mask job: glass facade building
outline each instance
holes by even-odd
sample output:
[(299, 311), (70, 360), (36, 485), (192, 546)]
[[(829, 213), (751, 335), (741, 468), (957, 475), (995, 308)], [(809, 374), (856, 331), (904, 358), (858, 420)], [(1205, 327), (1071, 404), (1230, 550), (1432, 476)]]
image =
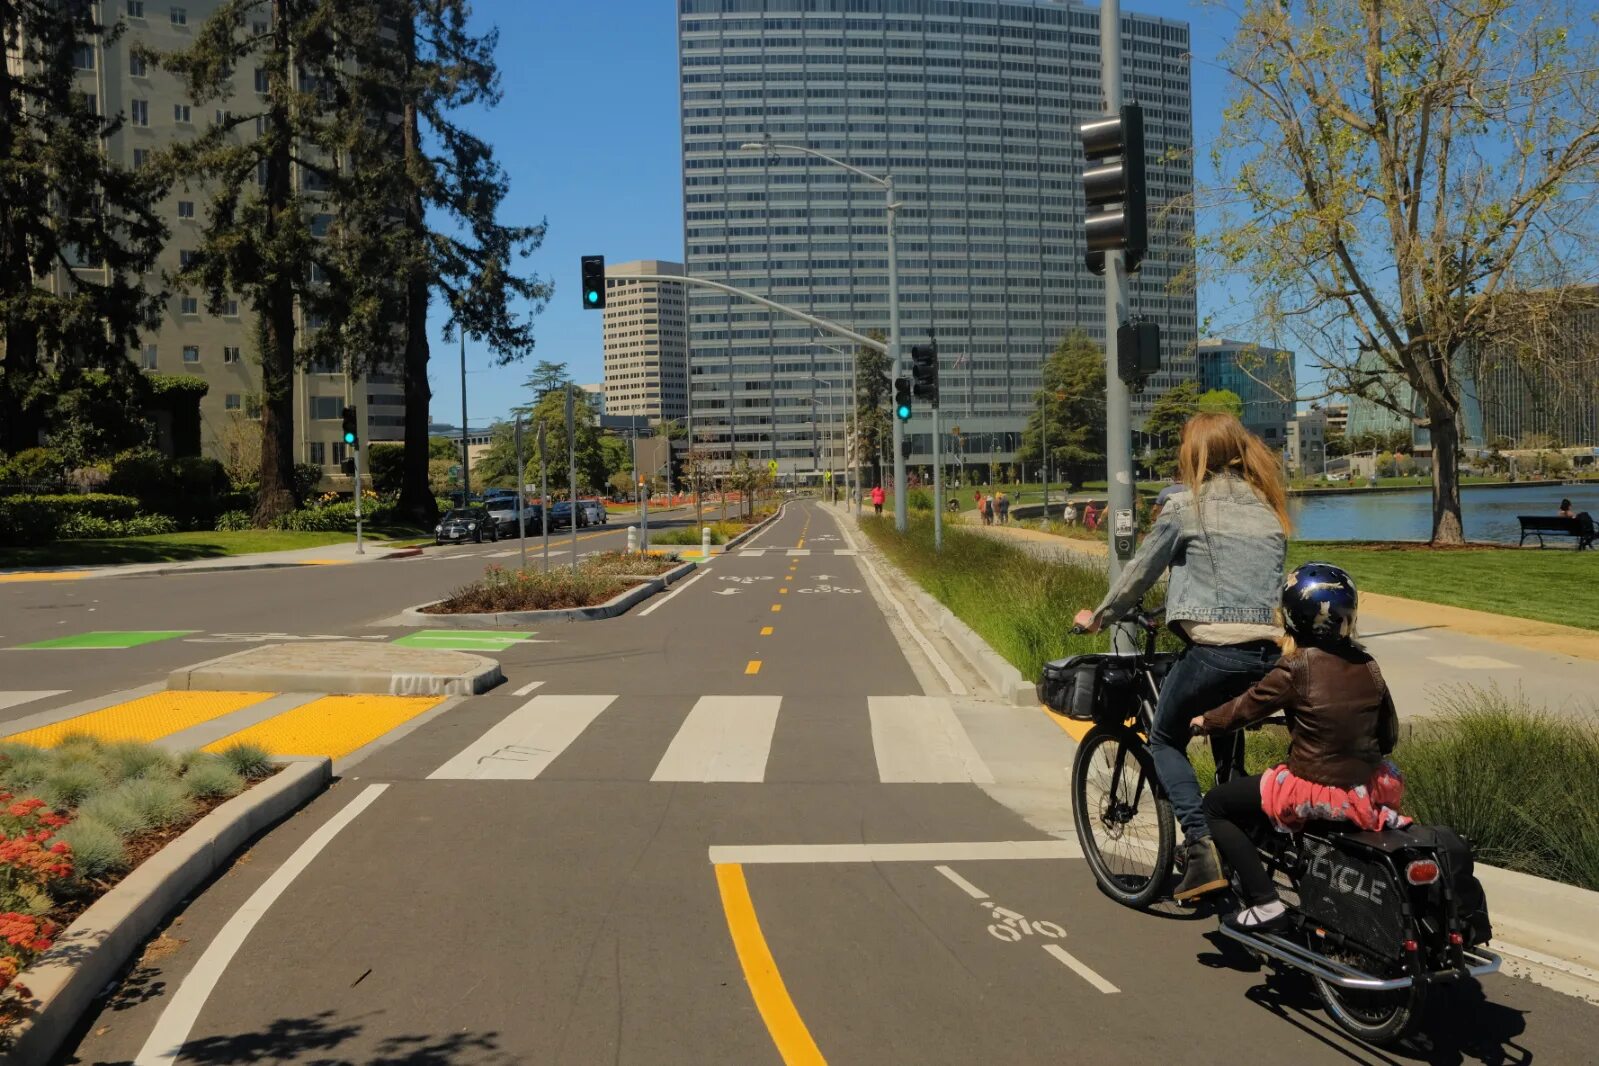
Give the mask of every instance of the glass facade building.
[(1243, 405), (1242, 423), (1276, 450), (1282, 449), (1288, 438), (1288, 427), (1294, 416), (1296, 389), (1293, 353), (1248, 342), (1206, 337), (1197, 344), (1198, 379), (1203, 388), (1226, 390), (1238, 395)]
[[(741, 144), (762, 140), (806, 146), (876, 174), (892, 173), (898, 201), (901, 338), (905, 349), (937, 336), (945, 430), (959, 424), (968, 457), (1009, 461), (1040, 381), (1041, 360), (1073, 329), (1104, 340), (1104, 282), (1084, 266), (1081, 123), (1102, 113), (1097, 9), (1046, 0), (678, 0), (686, 273), (736, 286), (864, 332), (888, 329), (885, 199), (881, 187), (813, 157), (742, 150)], [(688, 289), (690, 404), (694, 438), (716, 453), (777, 460), (785, 473), (843, 467), (842, 443), (851, 359), (810, 326), (711, 290)], [(1192, 291), (1179, 285), (1191, 264), (1192, 123), (1187, 24), (1123, 13), (1123, 96), (1144, 106), (1152, 248), (1130, 284), (1130, 309), (1162, 325), (1164, 370), (1138, 401), (1142, 409), (1164, 388), (1195, 375), (1195, 305)], [(931, 459), (931, 415), (919, 405), (909, 428), (914, 463)]]

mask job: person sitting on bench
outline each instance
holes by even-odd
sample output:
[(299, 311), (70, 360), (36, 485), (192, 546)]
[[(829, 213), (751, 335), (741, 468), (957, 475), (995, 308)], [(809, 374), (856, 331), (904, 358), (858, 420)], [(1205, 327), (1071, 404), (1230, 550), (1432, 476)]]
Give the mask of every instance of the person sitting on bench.
[(1557, 516), (1563, 518), (1575, 518), (1576, 516), (1572, 509), (1572, 505), (1569, 498), (1562, 498)]

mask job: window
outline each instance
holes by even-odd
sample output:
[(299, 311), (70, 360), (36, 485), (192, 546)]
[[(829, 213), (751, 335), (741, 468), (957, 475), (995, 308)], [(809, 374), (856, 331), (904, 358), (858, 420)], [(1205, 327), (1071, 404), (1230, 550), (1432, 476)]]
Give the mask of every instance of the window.
[(218, 126), (231, 126), (233, 122), (233, 116), (231, 112), (225, 109), (216, 109), (214, 112), (214, 124)]
[(147, 76), (147, 64), (145, 58), (141, 55), (133, 52), (129, 57), (129, 70), (130, 76), (142, 78)]
[(150, 370), (157, 369), (158, 349), (157, 345), (147, 345), (143, 347), (141, 365), (143, 369)]
[(224, 346), (223, 351), (223, 364), (236, 364), (240, 362), (240, 348), (236, 346)]
[(225, 410), (232, 411), (242, 411), (242, 398), (241, 394), (230, 394), (225, 394)]
[(180, 124), (191, 124), (191, 106), (186, 104), (173, 104), (174, 121)]
[(88, 93), (78, 94), (86, 111), (94, 114), (98, 114), (98, 99), (96, 94)]
[(325, 465), (326, 461), (326, 446), (324, 442), (316, 441), (308, 444), (309, 456), (309, 462), (315, 465)]
[(227, 317), (231, 317), (235, 318), (239, 316), (239, 301), (235, 298), (230, 298), (224, 301), (224, 309), (223, 314)]
[(256, 67), (254, 71), (254, 88), (257, 93), (266, 94), (269, 90), (269, 80), (268, 73), (264, 68)]
[(198, 301), (196, 297), (187, 295), (180, 298), (180, 314), (187, 316), (198, 316), (199, 312)]
[(149, 150), (141, 148), (134, 148), (132, 154), (132, 163), (133, 169), (137, 170), (146, 166), (148, 162)]
[(197, 254), (194, 250), (185, 249), (180, 251), (180, 268), (187, 269), (195, 263)]
[(94, 47), (88, 44), (79, 44), (73, 48), (72, 62), (74, 69), (88, 71), (96, 70)]
[(186, 364), (198, 364), (200, 361), (200, 350), (198, 346), (184, 346), (182, 350), (182, 361)]
[(130, 103), (130, 112), (132, 124), (137, 127), (149, 127), (149, 104), (147, 100), (139, 99), (133, 99)]
[(127, 16), (141, 19), (145, 17), (145, 5), (144, 0), (127, 0), (126, 6)]
[(333, 443), (333, 457), (335, 465), (342, 465), (348, 457), (348, 446), (341, 440)]
[(177, 214), (180, 219), (193, 219), (195, 216), (195, 207), (193, 201), (179, 201), (177, 207)]
[(187, 13), (186, 8), (175, 6), (170, 9), (170, 20), (173, 26), (183, 26), (187, 24)]
[(342, 418), (343, 397), (333, 396), (313, 396), (311, 400), (311, 418), (319, 420), (336, 420)]

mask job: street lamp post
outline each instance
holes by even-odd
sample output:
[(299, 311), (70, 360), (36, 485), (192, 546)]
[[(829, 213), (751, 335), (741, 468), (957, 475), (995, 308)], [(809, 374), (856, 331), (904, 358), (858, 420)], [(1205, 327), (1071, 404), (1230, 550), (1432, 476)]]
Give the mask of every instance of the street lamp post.
[[(742, 143), (741, 149), (773, 154), (787, 152), (807, 155), (830, 163), (876, 184), (884, 189), (885, 199), (888, 270), (889, 329), (888, 352), (891, 379), (898, 379), (901, 374), (899, 295), (896, 232), (896, 218), (899, 205), (894, 196), (892, 175), (878, 176), (809, 147), (772, 142), (769, 134), (762, 141)], [(892, 428), (896, 528), (903, 533), (907, 528), (906, 462), (902, 445), (905, 426), (895, 417)]]
[(861, 508), (860, 445), (858, 373), (858, 353), (824, 344), (823, 348), (850, 359), (850, 396), (848, 401), (846, 429), (851, 431), (846, 448), (847, 472), (847, 490), (858, 514)]

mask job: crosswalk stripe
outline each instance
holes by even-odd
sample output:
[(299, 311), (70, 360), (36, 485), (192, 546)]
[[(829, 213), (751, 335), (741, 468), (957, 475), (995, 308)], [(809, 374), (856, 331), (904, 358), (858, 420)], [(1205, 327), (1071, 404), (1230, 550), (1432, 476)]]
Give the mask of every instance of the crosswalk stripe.
[(868, 698), (872, 738), (880, 780), (885, 783), (935, 783), (956, 782), (993, 783), (992, 773), (978, 754), (947, 699), (932, 697), (894, 696)]
[(520, 549), (515, 549), (496, 551), (487, 553), (486, 558), (504, 558), (520, 554)]
[(61, 694), (69, 690), (21, 690), (19, 691), (0, 691), (0, 710), (6, 709), (26, 703)]
[(547, 695), (535, 697), (484, 733), (481, 737), (430, 774), (430, 780), (531, 780), (539, 776), (617, 697), (613, 695)]
[(652, 776), (651, 781), (706, 782), (758, 782), (763, 780), (781, 700), (781, 696), (701, 696), (676, 734)]

